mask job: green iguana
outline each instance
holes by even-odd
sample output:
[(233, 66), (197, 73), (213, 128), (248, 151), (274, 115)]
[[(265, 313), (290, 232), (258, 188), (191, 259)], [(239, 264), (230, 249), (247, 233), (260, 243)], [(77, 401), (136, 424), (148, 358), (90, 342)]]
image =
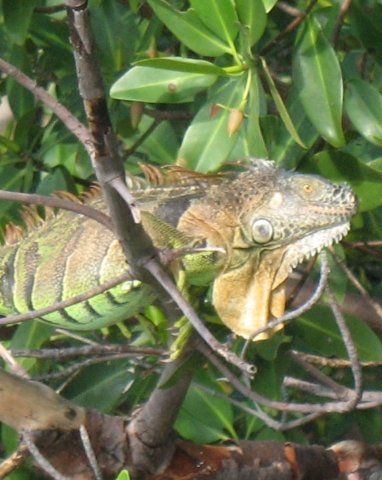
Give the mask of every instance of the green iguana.
[[(134, 193), (142, 213), (142, 222), (157, 248), (204, 247), (210, 251), (188, 254), (177, 261), (184, 270), (190, 283), (208, 284), (213, 282), (212, 302), (221, 319), (232, 331), (245, 338), (271, 319), (283, 315), (285, 306), (284, 283), (289, 273), (301, 261), (343, 237), (349, 229), (349, 222), (357, 208), (356, 198), (348, 186), (335, 184), (317, 176), (288, 172), (278, 168), (273, 161), (253, 160), (241, 171), (219, 176), (191, 175), (191, 179), (184, 178), (174, 186), (160, 186), (138, 190)], [(0, 314), (21, 313), (47, 306), (89, 290), (126, 271), (126, 261), (119, 244), (113, 233), (98, 223), (82, 215), (67, 211), (61, 212), (28, 230), (24, 238), (17, 243), (0, 247)], [(70, 329), (86, 330), (99, 328), (132, 316), (153, 301), (154, 297), (149, 288), (138, 281), (128, 281), (84, 302), (44, 316), (44, 321)], [(94, 208), (106, 211), (101, 197), (88, 201)], [(267, 338), (268, 334), (260, 334), (255, 340)]]

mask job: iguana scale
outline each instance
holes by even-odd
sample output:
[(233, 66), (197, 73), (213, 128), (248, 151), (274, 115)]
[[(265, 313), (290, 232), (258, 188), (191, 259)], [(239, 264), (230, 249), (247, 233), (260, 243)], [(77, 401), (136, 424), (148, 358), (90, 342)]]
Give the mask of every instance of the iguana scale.
[[(155, 246), (161, 249), (200, 246), (212, 251), (187, 254), (180, 261), (190, 283), (213, 283), (212, 301), (221, 319), (232, 331), (245, 338), (268, 321), (283, 314), (285, 306), (284, 283), (291, 270), (301, 261), (341, 238), (348, 232), (350, 218), (356, 213), (357, 201), (349, 186), (336, 184), (317, 176), (288, 172), (278, 168), (273, 161), (253, 160), (240, 172), (232, 172), (221, 177), (196, 175), (193, 180), (183, 178), (176, 186), (160, 186), (134, 191), (142, 216), (142, 221)], [(82, 293), (126, 271), (127, 265), (119, 243), (112, 233), (100, 224), (82, 215), (67, 211), (63, 211), (28, 230), (24, 238), (17, 243), (0, 247), (0, 314), (20, 313), (40, 308)], [(43, 320), (70, 329), (86, 330), (99, 328), (132, 316), (153, 301), (154, 297), (148, 286), (136, 281), (129, 281), (81, 303), (47, 315)], [(88, 203), (95, 208), (106, 211), (102, 198), (94, 198)], [(261, 334), (255, 340), (267, 338), (267, 334)]]

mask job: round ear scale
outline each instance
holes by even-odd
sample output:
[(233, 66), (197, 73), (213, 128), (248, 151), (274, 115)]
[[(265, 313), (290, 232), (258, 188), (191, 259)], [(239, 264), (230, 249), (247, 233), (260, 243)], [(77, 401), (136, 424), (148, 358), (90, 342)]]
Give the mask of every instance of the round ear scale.
[(256, 243), (263, 244), (268, 243), (272, 239), (273, 235), (273, 227), (271, 223), (267, 220), (263, 218), (261, 218), (254, 221), (252, 228), (252, 235), (253, 239)]

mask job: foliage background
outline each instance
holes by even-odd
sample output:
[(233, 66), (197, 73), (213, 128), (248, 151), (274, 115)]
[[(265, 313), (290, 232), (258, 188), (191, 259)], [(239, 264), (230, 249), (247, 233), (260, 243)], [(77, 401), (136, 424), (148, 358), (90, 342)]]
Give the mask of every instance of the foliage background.
[[(139, 174), (138, 162), (162, 165), (177, 163), (204, 172), (225, 168), (221, 163), (248, 155), (274, 159), (283, 168), (318, 173), (336, 181), (348, 181), (359, 197), (360, 212), (353, 223), (346, 250), (341, 246), (335, 247), (372, 296), (380, 297), (381, 283), (380, 254), (372, 247), (366, 253), (356, 248), (354, 242), (378, 240), (381, 236), (382, 172), (382, 35), (381, 31), (382, 5), (377, 1), (306, 1), (242, 0), (138, 1), (90, 0), (90, 10), (104, 81), (110, 93), (109, 106), (128, 172)], [(1, 77), (0, 94), (8, 97), (14, 117), (0, 137), (0, 189), (47, 194), (60, 189), (79, 194), (94, 178), (90, 162), (82, 146), (51, 112), (11, 78)], [(380, 409), (327, 415), (303, 427), (279, 433), (226, 399), (214, 396), (215, 390), (253, 408), (257, 407), (233, 391), (212, 367), (204, 365), (198, 370), (176, 425), (181, 434), (198, 442), (210, 442), (228, 438), (275, 439), (328, 444), (349, 436), (373, 443), (382, 441)], [(79, 94), (64, 9), (50, 10), (56, 1), (1, 0), (0, 56), (36, 80), (84, 122), (85, 118)], [(329, 308), (320, 304), (269, 341), (251, 346), (250, 354), (259, 370), (252, 388), (270, 398), (318, 402), (317, 398), (285, 390), (280, 385), (284, 374), (308, 377), (284, 355), (290, 349), (343, 358), (346, 352)], [(79, 403), (109, 413), (129, 412), (148, 397), (156, 381), (156, 373), (144, 373), (155, 364), (155, 357), (132, 361), (125, 359), (88, 366), (63, 387), (63, 395)], [(127, 338), (135, 345), (163, 345), (167, 341), (166, 321), (153, 306), (123, 331), (116, 327), (87, 335), (91, 340), (125, 343)], [(11, 348), (37, 348), (49, 343), (56, 346), (81, 345), (82, 341), (69, 338), (36, 321), (1, 331), (2, 337)], [(347, 316), (362, 361), (382, 361), (381, 337), (358, 319)], [(331, 286), (340, 302), (352, 288), (343, 271), (332, 261)], [(63, 370), (63, 363), (23, 358), (22, 363), (35, 376)], [(19, 205), (0, 201), (0, 223), (20, 222)], [(380, 367), (365, 371), (365, 381), (368, 389), (379, 390)], [(347, 369), (336, 371), (328, 367), (324, 370), (351, 387), (352, 379)], [(3, 449), (9, 451), (16, 440), (14, 433), (3, 426)], [(216, 335), (225, 340), (226, 329), (210, 324)], [(203, 311), (206, 318), (217, 321), (208, 304)], [(232, 347), (239, 352), (242, 342), (236, 339)], [(61, 380), (52, 382), (55, 387), (62, 386)], [(305, 10), (307, 15), (301, 18), (296, 15)], [(268, 412), (279, 419), (279, 412)]]

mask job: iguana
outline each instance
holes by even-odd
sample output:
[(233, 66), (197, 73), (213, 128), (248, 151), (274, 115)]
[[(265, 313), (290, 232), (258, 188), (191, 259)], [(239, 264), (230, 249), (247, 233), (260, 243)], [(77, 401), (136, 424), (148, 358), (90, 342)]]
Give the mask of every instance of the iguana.
[[(350, 218), (356, 213), (357, 201), (349, 186), (336, 184), (317, 176), (289, 172), (278, 168), (273, 161), (254, 160), (242, 167), (243, 171), (234, 171), (220, 176), (184, 175), (176, 185), (163, 185), (134, 191), (141, 212), (143, 225), (158, 249), (170, 249), (184, 247), (205, 247), (206, 251), (188, 254), (177, 261), (186, 274), (189, 283), (212, 284), (212, 302), (221, 319), (232, 331), (245, 338), (271, 319), (283, 315), (285, 306), (284, 284), (288, 275), (297, 264), (335, 241), (339, 241), (348, 231)], [(98, 223), (82, 215), (67, 211), (61, 211), (56, 215), (29, 229), (21, 241), (0, 247), (0, 314), (4, 315), (38, 309), (86, 291), (126, 271), (127, 265), (120, 246), (113, 233)], [(135, 280), (124, 283), (77, 305), (46, 315), (42, 320), (70, 329), (86, 330), (99, 328), (132, 316), (153, 301), (154, 296), (149, 287)], [(107, 210), (101, 198), (94, 198), (88, 202), (93, 207), (102, 211)], [(268, 334), (260, 334), (255, 340), (266, 338)]]

